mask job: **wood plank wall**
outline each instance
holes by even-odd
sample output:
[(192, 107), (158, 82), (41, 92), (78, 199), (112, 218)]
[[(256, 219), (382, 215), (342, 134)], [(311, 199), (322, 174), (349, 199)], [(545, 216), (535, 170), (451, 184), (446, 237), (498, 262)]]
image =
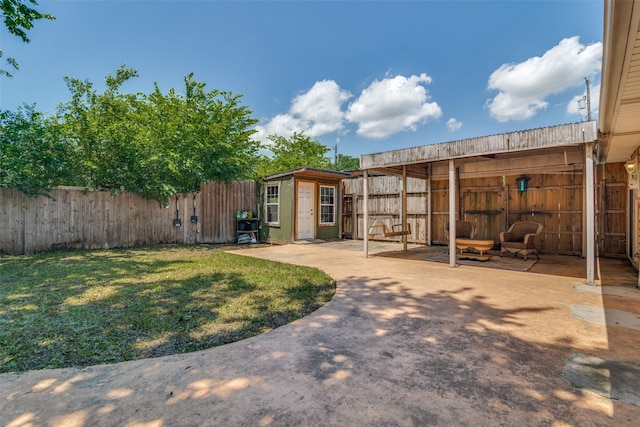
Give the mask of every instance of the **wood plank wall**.
[[(82, 248), (86, 249), (128, 247), (166, 243), (227, 243), (236, 241), (235, 216), (236, 210), (252, 210), (257, 213), (257, 201), (258, 184), (252, 181), (227, 183), (211, 182), (203, 185), (200, 192), (170, 197), (166, 208), (156, 201), (144, 199), (137, 195), (128, 193), (113, 196), (108, 192), (85, 192), (79, 188), (62, 187), (53, 190), (49, 196), (27, 197), (17, 190), (0, 187), (0, 252), (14, 255), (68, 248)], [(175, 227), (173, 221), (176, 217), (181, 219), (183, 226)], [(198, 223), (191, 222), (195, 207)]]
[(629, 220), (628, 211), (629, 192), (627, 184), (628, 177), (623, 164), (607, 164), (598, 166), (596, 177), (596, 183), (598, 187), (596, 194), (596, 208), (598, 212), (598, 219), (596, 223), (596, 230), (598, 237), (597, 243), (599, 253), (604, 256), (617, 257), (626, 257), (628, 241), (627, 237)]
[[(477, 238), (492, 239), (499, 244), (499, 233), (517, 221), (534, 221), (544, 224), (544, 231), (540, 239), (542, 253), (581, 255), (583, 247), (582, 237), (583, 223), (583, 175), (581, 170), (571, 172), (536, 174), (528, 174), (527, 191), (520, 192), (516, 183), (519, 175), (458, 179), (459, 195), (457, 202), (458, 218), (475, 223)], [(596, 175), (596, 228), (599, 255), (615, 257), (626, 257), (627, 193), (627, 179), (623, 164), (599, 165)], [(402, 180), (395, 176), (370, 176), (369, 190), (370, 196), (369, 207), (370, 225), (377, 220), (389, 226), (401, 222), (401, 202)], [(425, 180), (407, 178), (407, 221), (411, 224), (412, 234), (407, 238), (410, 243), (427, 243), (427, 185)], [(343, 218), (345, 235), (361, 239), (368, 228), (363, 225), (362, 178), (343, 180), (345, 198), (352, 207)], [(434, 180), (432, 184), (432, 244), (446, 244), (444, 229), (449, 219), (449, 203), (448, 180)], [(385, 238), (381, 236), (373, 236), (378, 240), (400, 240), (400, 238)]]
[[(400, 177), (392, 176), (378, 176), (370, 178), (369, 196), (369, 209), (370, 225), (376, 220), (390, 228), (392, 224), (400, 224), (402, 215), (401, 208), (402, 181)], [(426, 223), (426, 198), (427, 192), (426, 181), (418, 179), (407, 178), (407, 220), (411, 225), (412, 234), (407, 238), (411, 242), (425, 242), (427, 238)], [(354, 238), (363, 239), (363, 229), (368, 231), (368, 227), (364, 227), (363, 220), (363, 197), (362, 178), (343, 180), (345, 197), (349, 200), (350, 205), (346, 212), (343, 230)], [(377, 235), (375, 239), (399, 241), (400, 237), (386, 238)]]

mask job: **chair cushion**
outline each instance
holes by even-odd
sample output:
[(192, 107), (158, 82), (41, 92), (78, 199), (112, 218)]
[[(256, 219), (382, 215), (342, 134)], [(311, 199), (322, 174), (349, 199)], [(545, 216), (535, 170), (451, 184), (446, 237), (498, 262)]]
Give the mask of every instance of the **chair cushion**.
[(504, 243), (503, 246), (506, 247), (514, 249), (524, 249), (526, 248), (524, 242), (522, 241), (508, 241), (506, 245)]
[(456, 236), (462, 238), (471, 238), (471, 237), (473, 230), (473, 224), (469, 222), (462, 221), (458, 221), (457, 223), (456, 221)]
[(516, 223), (513, 227), (509, 233), (508, 241), (512, 241), (516, 242), (520, 241), (524, 241), (525, 235), (528, 234), (532, 234), (537, 233), (538, 225), (534, 223), (528, 223), (522, 222), (524, 223)]

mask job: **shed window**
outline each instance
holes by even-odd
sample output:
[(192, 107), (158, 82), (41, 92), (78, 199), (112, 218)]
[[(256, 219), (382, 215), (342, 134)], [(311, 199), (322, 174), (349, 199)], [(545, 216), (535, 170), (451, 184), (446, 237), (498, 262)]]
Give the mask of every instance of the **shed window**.
[(326, 225), (335, 224), (335, 186), (320, 186), (320, 224)]
[(266, 222), (275, 225), (279, 225), (280, 221), (279, 221), (280, 191), (280, 182), (276, 183), (271, 183), (267, 184), (265, 198), (266, 196)]

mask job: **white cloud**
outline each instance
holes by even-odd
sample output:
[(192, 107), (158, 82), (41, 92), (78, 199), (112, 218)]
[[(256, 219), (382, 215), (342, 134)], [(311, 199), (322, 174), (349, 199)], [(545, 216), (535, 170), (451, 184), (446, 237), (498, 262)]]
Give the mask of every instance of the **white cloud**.
[(269, 136), (274, 135), (282, 136), (286, 138), (290, 137), (295, 132), (301, 132), (306, 131), (305, 124), (299, 119), (287, 114), (281, 114), (272, 118), (269, 122), (264, 125), (259, 125), (255, 128), (257, 132), (252, 135), (253, 139), (261, 142), (267, 145), (272, 142), (266, 138)]
[(290, 113), (309, 124), (309, 128), (306, 134), (312, 137), (321, 135), (339, 130), (343, 127), (343, 122), (344, 114), (341, 110), (341, 105), (351, 97), (350, 93), (341, 89), (335, 81), (323, 80), (325, 81), (316, 82), (312, 88), (307, 92), (298, 96), (293, 100)]
[(295, 132), (302, 133), (313, 138), (334, 132), (345, 132), (345, 125), (350, 122), (358, 126), (357, 133), (365, 137), (379, 139), (407, 130), (416, 130), (419, 125), (431, 119), (438, 118), (442, 115), (439, 105), (434, 102), (428, 102), (430, 98), (424, 86), (432, 81), (425, 73), (408, 77), (398, 76), (372, 82), (344, 112), (342, 106), (353, 96), (349, 91), (341, 89), (335, 81), (327, 80), (316, 82), (310, 90), (295, 97), (287, 113), (276, 115), (265, 123), (256, 127), (256, 132), (252, 137), (257, 140), (269, 145), (268, 135), (276, 135), (288, 138)]
[(487, 101), (486, 105), (494, 118), (501, 122), (512, 120), (524, 120), (535, 116), (539, 110), (546, 108), (548, 104), (544, 99), (550, 95), (560, 93), (572, 87), (582, 84), (585, 77), (600, 71), (601, 66), (602, 44), (598, 42), (585, 46), (580, 44), (578, 36), (564, 39), (556, 46), (549, 50), (541, 57), (534, 57), (518, 64), (505, 64), (492, 73), (489, 79), (488, 88), (500, 91), (493, 99)]
[(441, 116), (441, 110), (438, 104), (434, 102), (427, 102), (430, 98), (424, 85), (431, 83), (431, 78), (424, 73), (418, 76), (414, 75), (408, 77), (398, 76), (373, 82), (370, 86), (363, 90), (359, 97), (350, 105), (345, 117), (349, 121), (358, 124), (357, 134), (370, 138), (380, 139), (405, 130), (416, 130), (419, 124)]
[(280, 114), (272, 118), (265, 124), (256, 127), (257, 133), (251, 137), (268, 145), (267, 136), (276, 135), (288, 138), (295, 132), (302, 133), (313, 138), (342, 129), (344, 124), (344, 113), (341, 109), (342, 104), (352, 96), (349, 92), (341, 89), (335, 81), (329, 80), (324, 80), (315, 83), (310, 90), (295, 97), (287, 114)]
[(446, 124), (448, 128), (451, 132), (454, 132), (460, 129), (463, 123), (459, 121), (454, 118), (450, 118), (447, 122)]
[[(566, 110), (568, 114), (579, 116), (586, 121), (587, 116), (586, 103), (586, 86), (584, 91), (581, 95), (577, 95), (572, 98), (567, 104), (567, 108)], [(598, 112), (599, 102), (600, 88), (599, 84), (590, 87), (590, 102), (592, 114), (592, 118), (596, 116)], [(579, 100), (584, 100), (584, 109), (579, 109)]]

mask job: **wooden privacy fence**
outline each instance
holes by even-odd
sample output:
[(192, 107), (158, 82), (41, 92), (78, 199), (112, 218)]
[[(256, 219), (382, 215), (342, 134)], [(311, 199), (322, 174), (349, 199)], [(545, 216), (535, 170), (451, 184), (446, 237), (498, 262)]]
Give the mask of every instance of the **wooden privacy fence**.
[[(543, 224), (544, 230), (540, 237), (541, 250), (545, 253), (581, 255), (583, 250), (583, 226), (585, 218), (583, 195), (583, 175), (581, 169), (572, 172), (537, 174), (528, 175), (527, 189), (522, 193), (515, 184), (518, 175), (477, 178), (464, 178), (458, 180), (457, 218), (475, 223), (477, 237), (499, 243), (499, 234), (516, 221), (534, 221)], [(596, 176), (596, 227), (598, 251), (601, 256), (622, 257), (626, 256), (628, 218), (627, 213), (627, 175), (622, 164), (598, 165)], [(364, 225), (362, 178), (344, 180), (344, 194), (342, 214), (344, 235), (349, 238), (361, 239), (374, 221), (388, 225), (401, 223), (402, 214), (402, 179), (396, 176), (374, 176), (369, 178), (369, 224)], [(411, 234), (407, 236), (409, 242), (428, 244), (428, 195), (427, 180), (407, 178), (407, 221), (410, 225)], [(431, 240), (433, 244), (446, 244), (445, 225), (449, 220), (449, 203), (448, 180), (434, 180), (431, 184)], [(399, 241), (401, 237), (385, 238), (377, 234), (374, 239)]]
[(49, 196), (27, 197), (16, 189), (0, 188), (0, 252), (17, 255), (58, 249), (75, 248), (87, 249), (129, 247), (167, 243), (227, 243), (236, 241), (236, 210), (257, 210), (258, 183), (251, 181), (227, 183), (213, 182), (203, 184), (200, 192), (170, 197), (166, 207), (153, 200), (147, 200), (135, 194), (127, 193), (113, 196), (108, 192), (86, 192), (79, 188), (63, 187), (52, 190)]

